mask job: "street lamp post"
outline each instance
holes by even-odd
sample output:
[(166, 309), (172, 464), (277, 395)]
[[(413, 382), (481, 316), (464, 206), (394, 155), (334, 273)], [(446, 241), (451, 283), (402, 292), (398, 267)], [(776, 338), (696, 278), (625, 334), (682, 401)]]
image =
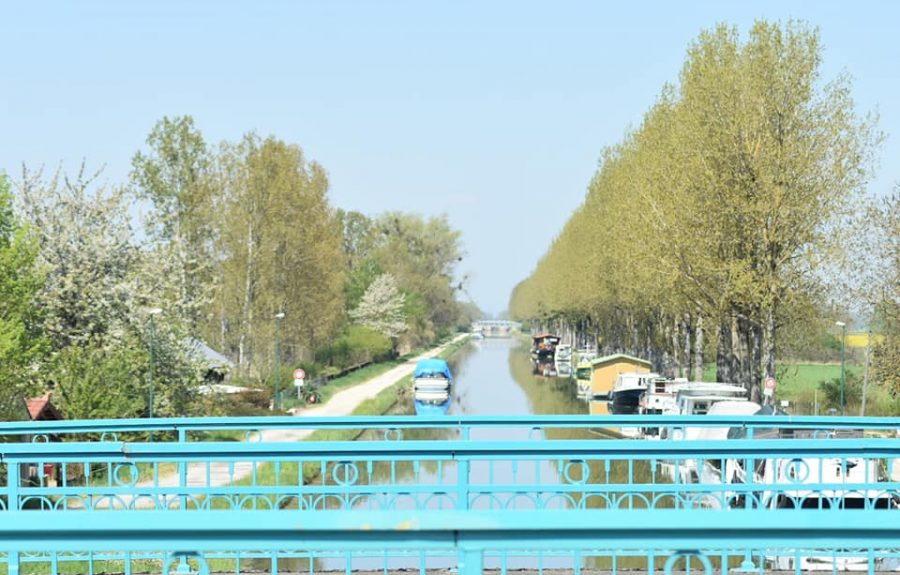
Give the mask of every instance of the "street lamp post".
[(273, 406), (273, 410), (278, 409), (280, 388), (281, 370), (281, 322), (285, 315), (284, 312), (279, 312), (274, 315), (276, 322), (275, 345), (275, 361), (276, 365), (274, 387)]
[(842, 337), (841, 338), (841, 373), (840, 396), (840, 412), (842, 416), (845, 414), (845, 343), (846, 323), (842, 321), (838, 321), (834, 324), (841, 328)]
[(149, 387), (148, 410), (148, 417), (152, 419), (153, 414), (155, 375), (155, 351), (156, 337), (155, 322), (154, 318), (163, 311), (159, 308), (148, 309), (149, 321)]

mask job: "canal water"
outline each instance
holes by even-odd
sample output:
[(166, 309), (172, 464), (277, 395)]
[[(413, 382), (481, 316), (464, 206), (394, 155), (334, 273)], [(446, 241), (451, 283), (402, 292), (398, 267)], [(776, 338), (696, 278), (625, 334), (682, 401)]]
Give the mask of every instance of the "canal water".
[[(533, 367), (527, 343), (517, 339), (489, 339), (472, 340), (448, 361), (454, 377), (453, 401), (447, 414), (459, 415), (587, 414), (589, 405), (576, 397), (575, 381), (569, 377), (546, 377)], [(537, 461), (532, 464), (515, 466), (507, 462), (473, 462), (470, 471), (470, 480), (473, 485), (488, 483), (493, 484), (528, 483), (561, 484), (557, 462)], [(455, 484), (456, 468), (440, 471), (433, 465), (424, 464), (413, 469), (407, 466), (404, 473), (398, 473), (398, 481), (408, 484)], [(572, 566), (572, 559), (561, 557), (508, 557), (507, 568), (566, 568)], [(528, 440), (530, 431), (521, 429), (492, 429), (473, 431), (472, 440)], [(389, 569), (415, 569), (419, 567), (419, 557), (393, 557), (386, 560)], [(548, 431), (552, 439), (568, 439), (597, 437), (584, 430), (557, 429)], [(385, 558), (354, 558), (353, 569), (381, 569), (385, 567)], [(456, 557), (429, 558), (428, 568), (453, 568), (456, 563)], [(345, 560), (338, 558), (317, 561), (324, 570), (341, 570), (345, 568)], [(471, 508), (497, 508), (497, 501), (475, 500)], [(418, 504), (413, 499), (395, 502), (394, 507), (412, 509)], [(564, 503), (560, 501), (541, 502), (544, 508), (563, 507)], [(486, 568), (499, 568), (499, 560), (486, 558)], [(399, 413), (414, 413), (411, 405), (399, 406)], [(516, 501), (516, 506), (533, 507), (533, 501)], [(429, 439), (438, 437), (418, 434), (415, 439)], [(450, 507), (445, 501), (437, 506)]]
[(519, 339), (487, 339), (472, 341), (449, 361), (454, 376), (455, 394), (449, 413), (463, 415), (506, 415), (587, 413), (587, 405), (576, 397), (574, 381), (570, 378), (547, 377), (535, 374), (528, 347)]

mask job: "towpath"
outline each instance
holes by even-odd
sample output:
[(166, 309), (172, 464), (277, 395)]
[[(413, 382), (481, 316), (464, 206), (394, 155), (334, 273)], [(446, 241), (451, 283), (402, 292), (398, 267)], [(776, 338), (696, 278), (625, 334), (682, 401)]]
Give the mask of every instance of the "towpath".
[[(364, 382), (336, 393), (326, 402), (315, 406), (296, 410), (293, 415), (297, 417), (343, 416), (351, 415), (354, 410), (366, 400), (373, 398), (399, 380), (412, 375), (417, 361), (437, 356), (450, 345), (464, 339), (468, 334), (460, 334), (450, 341), (434, 348)], [(188, 465), (187, 485), (199, 487), (206, 486), (215, 487), (227, 485), (250, 475), (255, 464), (251, 462), (207, 462)], [(261, 431), (252, 439), (264, 442), (283, 442), (304, 440), (313, 433), (314, 429), (270, 429)], [(177, 487), (179, 482), (178, 473), (169, 473), (158, 478), (139, 482), (136, 487)], [(143, 497), (135, 503), (135, 507), (151, 507), (155, 504), (149, 498)], [(108, 507), (108, 500), (96, 502), (96, 507)], [(122, 498), (119, 503), (124, 506), (128, 506), (132, 503)]]

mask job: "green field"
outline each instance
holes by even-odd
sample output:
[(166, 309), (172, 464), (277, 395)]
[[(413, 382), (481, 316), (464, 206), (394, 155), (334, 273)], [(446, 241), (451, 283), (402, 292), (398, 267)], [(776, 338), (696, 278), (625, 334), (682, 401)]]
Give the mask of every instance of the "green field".
[[(822, 382), (841, 377), (841, 363), (785, 363), (777, 366), (777, 393), (779, 398), (797, 401), (814, 401), (815, 391)], [(715, 381), (715, 364), (706, 364), (704, 371), (704, 380), (709, 381)], [(858, 365), (846, 364), (847, 378), (852, 374), (857, 374), (862, 370)]]

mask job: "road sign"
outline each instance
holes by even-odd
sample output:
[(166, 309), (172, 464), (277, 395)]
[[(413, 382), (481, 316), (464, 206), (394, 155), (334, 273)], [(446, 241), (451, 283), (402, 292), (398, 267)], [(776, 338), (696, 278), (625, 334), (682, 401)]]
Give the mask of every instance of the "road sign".
[(770, 376), (765, 379), (764, 383), (764, 387), (763, 394), (768, 397), (773, 395), (776, 387), (776, 379)]
[(305, 379), (305, 371), (301, 368), (296, 368), (293, 373), (293, 377), (295, 380), (300, 379), (300, 380)]

